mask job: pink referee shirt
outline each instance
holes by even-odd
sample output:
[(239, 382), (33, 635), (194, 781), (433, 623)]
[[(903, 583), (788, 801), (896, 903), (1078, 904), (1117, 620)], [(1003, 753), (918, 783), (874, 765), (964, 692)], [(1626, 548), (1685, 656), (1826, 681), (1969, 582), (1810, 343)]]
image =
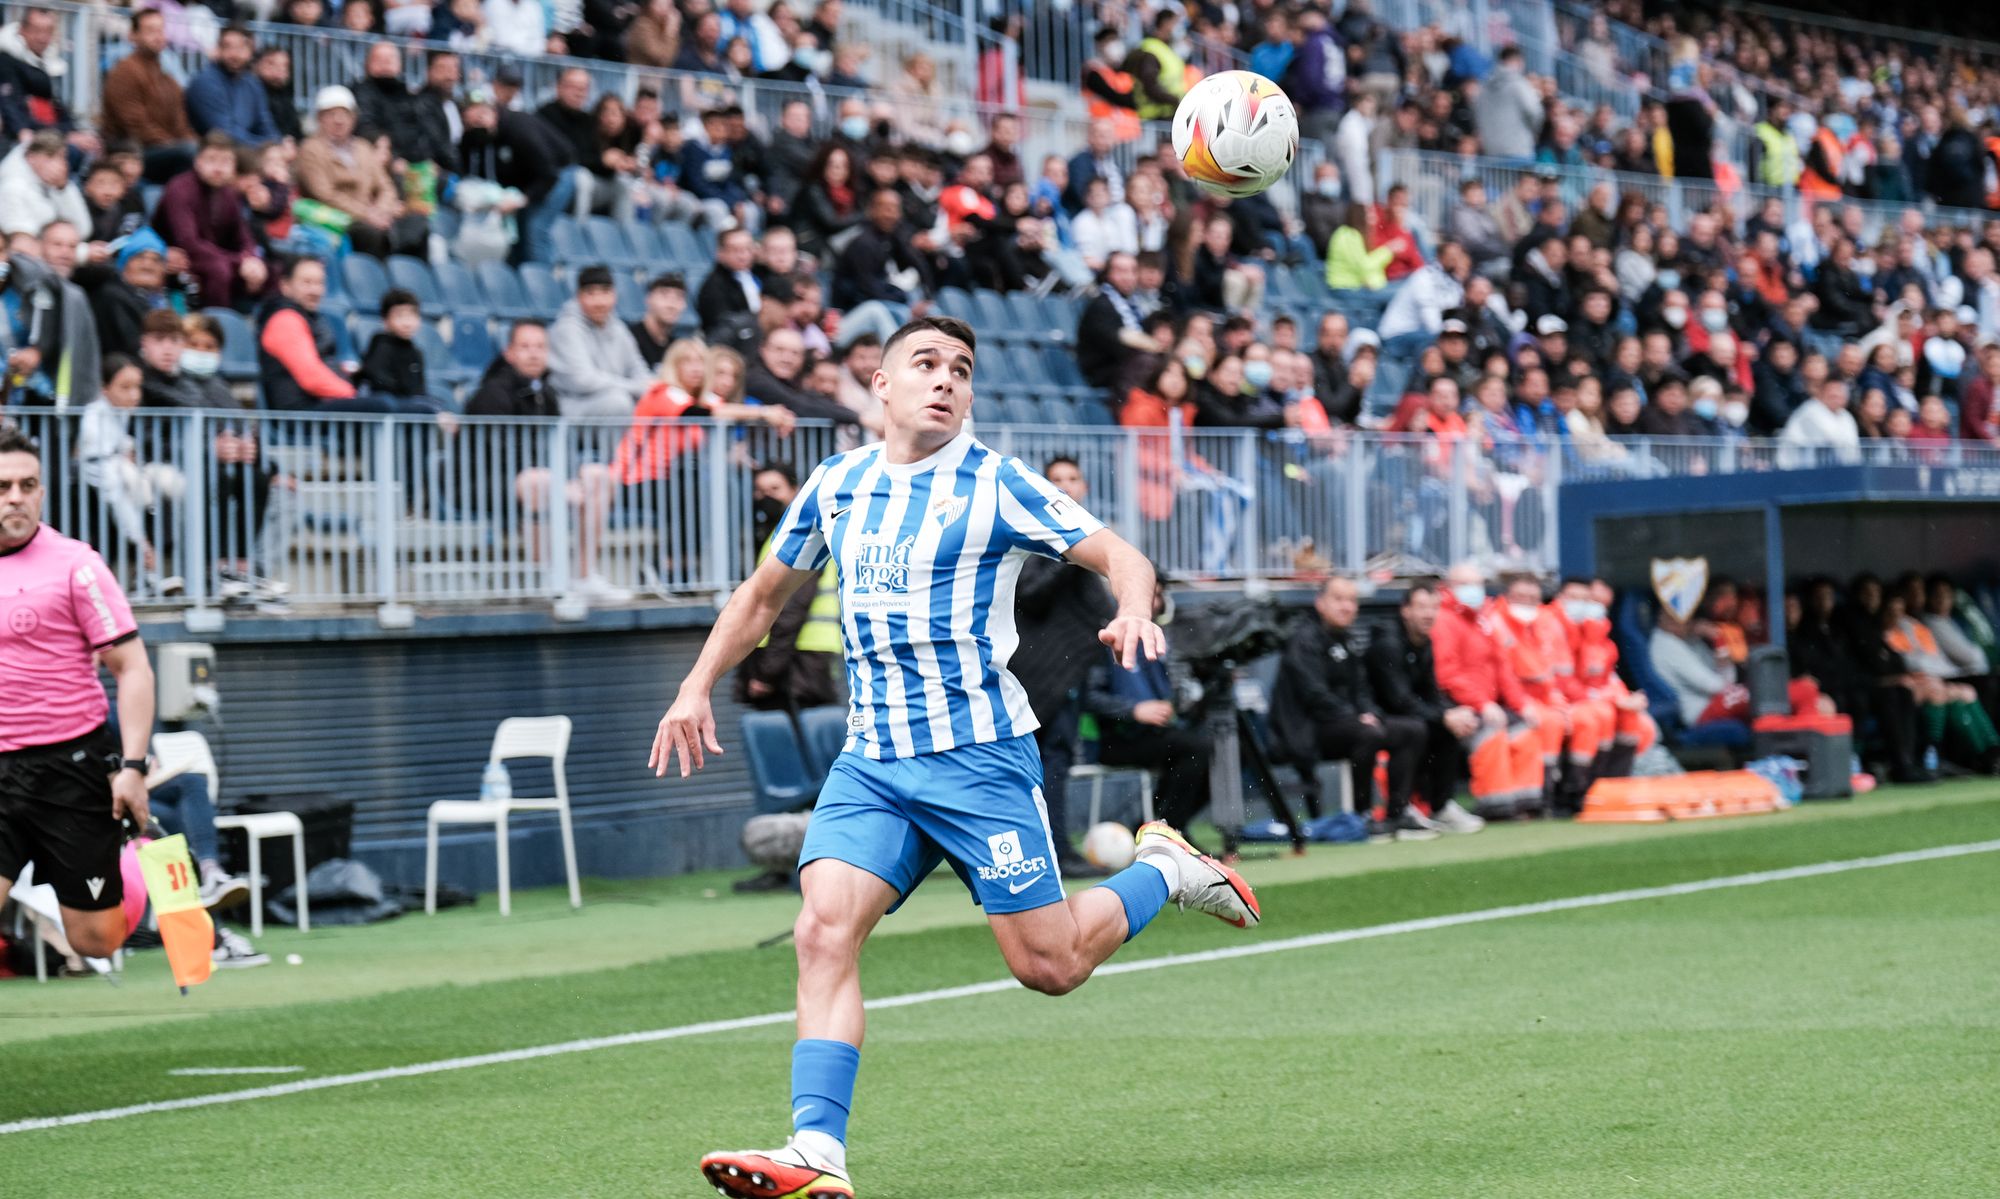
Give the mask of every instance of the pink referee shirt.
[(125, 594), (94, 548), (66, 537), (44, 524), (29, 542), (16, 551), (0, 555), (0, 752), (67, 741), (91, 732), (108, 719), (108, 701), (93, 654), (138, 632)]

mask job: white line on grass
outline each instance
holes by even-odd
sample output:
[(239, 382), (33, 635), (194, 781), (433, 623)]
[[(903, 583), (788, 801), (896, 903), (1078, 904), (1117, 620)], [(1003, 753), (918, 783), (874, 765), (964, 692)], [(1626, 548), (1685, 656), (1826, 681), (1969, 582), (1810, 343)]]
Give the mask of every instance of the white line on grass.
[[(2000, 840), (1990, 840), (1670, 884), (1520, 904), (1260, 942), (1236, 947), (1107, 964), (1094, 972), (1099, 976), (1136, 973), (1543, 914), (1679, 896), (2000, 851)], [(192, 1109), (585, 1052), (791, 1024), (795, 1013), (786, 1011), (564, 1042), (367, 1071), (298, 1080), (265, 1086), (0, 1124), (0, 1135), (95, 1123), (154, 1113)], [(870, 1000), (864, 1007), (877, 1011), (1017, 990), (1020, 985), (1010, 978)]]

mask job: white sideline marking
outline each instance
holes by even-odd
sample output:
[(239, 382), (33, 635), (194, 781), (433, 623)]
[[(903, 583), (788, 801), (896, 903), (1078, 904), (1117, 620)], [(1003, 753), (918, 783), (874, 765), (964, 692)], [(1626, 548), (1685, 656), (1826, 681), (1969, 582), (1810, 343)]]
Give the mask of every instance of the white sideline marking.
[[(1268, 941), (1237, 947), (1102, 965), (1095, 975), (1129, 974), (1557, 912), (1678, 896), (2000, 851), (1998, 839), (1655, 886), (1527, 903)], [(311, 1078), (259, 1087), (0, 1124), (0, 1135), (95, 1123), (154, 1113), (185, 1110), (591, 1051), (791, 1024), (795, 1013), (788, 1011), (598, 1037), (367, 1071)], [(870, 1000), (864, 1008), (877, 1011), (1016, 990), (1020, 985), (1010, 978)]]
[(170, 1069), (167, 1073), (171, 1076), (190, 1076), (277, 1075), (304, 1073), (304, 1066), (251, 1066), (249, 1067), (198, 1067)]

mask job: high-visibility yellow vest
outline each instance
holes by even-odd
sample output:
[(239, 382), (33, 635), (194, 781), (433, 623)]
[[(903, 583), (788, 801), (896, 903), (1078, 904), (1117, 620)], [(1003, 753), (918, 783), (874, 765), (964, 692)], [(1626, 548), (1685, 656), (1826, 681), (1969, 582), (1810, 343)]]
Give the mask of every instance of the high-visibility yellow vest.
[(809, 610), (808, 619), (801, 628), (795, 644), (799, 651), (839, 654), (843, 651), (841, 612), (836, 568), (830, 560), (817, 582), (817, 591)]
[(1800, 152), (1795, 138), (1788, 130), (1780, 129), (1767, 122), (1760, 122), (1752, 129), (1761, 144), (1763, 151), (1758, 173), (1758, 182), (1767, 186), (1789, 187), (1797, 181), (1802, 167)]
[(1178, 99), (1184, 94), (1186, 86), (1186, 63), (1166, 42), (1150, 36), (1140, 42), (1139, 49), (1152, 55), (1160, 64), (1158, 83), (1159, 89), (1177, 98), (1165, 104), (1152, 101), (1141, 90), (1137, 97), (1136, 112), (1141, 121), (1172, 119), (1178, 106)]
[[(801, 652), (843, 653), (841, 617), (836, 564), (830, 559), (816, 581), (816, 593), (794, 643), (794, 647)], [(769, 554), (773, 545), (768, 539), (757, 555), (759, 565)], [(756, 648), (767, 648), (771, 640), (767, 632)]]

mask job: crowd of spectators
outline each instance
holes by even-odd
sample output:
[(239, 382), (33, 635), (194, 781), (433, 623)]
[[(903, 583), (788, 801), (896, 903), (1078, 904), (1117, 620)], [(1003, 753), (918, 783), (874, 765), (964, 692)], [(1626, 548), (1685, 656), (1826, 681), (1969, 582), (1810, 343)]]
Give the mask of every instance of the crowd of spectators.
[[(1866, 741), (1871, 759), (1885, 762), (1895, 782), (1928, 782), (1945, 773), (1993, 774), (2000, 769), (2000, 698), (1995, 686), (1995, 633), (1987, 610), (1948, 575), (1910, 572), (1888, 582), (1871, 573), (1858, 574), (1844, 585), (1824, 576), (1800, 581), (1782, 599), (1794, 710), (1836, 712), (1852, 717), (1858, 743)], [(1768, 639), (1770, 615), (1763, 598), (1719, 578), (1688, 622), (1662, 614), (1647, 646), (1651, 664), (1672, 691), (1683, 727), (1747, 720), (1750, 700), (1744, 669), (1753, 649)]]
[[(1577, 469), (1656, 474), (1663, 439), (1776, 437), (1778, 465), (1863, 457), (1874, 445), (1942, 455), (1953, 439), (2000, 446), (2000, 221), (1978, 228), (1929, 223), (1914, 208), (1880, 229), (1838, 189), (1807, 205), (1716, 203), (1683, 219), (1606, 179), (1578, 204), (1554, 172), (1523, 171), (1503, 196), (1468, 180), (1429, 224), (1401, 180), (1375, 177), (1383, 149), (1414, 147), (1666, 173), (1704, 162), (1670, 103), (1629, 122), (1573, 109), (1511, 49), (1494, 60), (1436, 29), (1395, 32), (1354, 2), (1337, 17), (1313, 6), (1255, 5), (1253, 59), (1299, 101), (1305, 133), (1329, 146), (1295, 208), (1266, 195), (1231, 201), (1192, 188), (1164, 140), (1148, 144), (1138, 119), (1159, 117), (1186, 87), (1190, 38), (1228, 34), (1204, 7), (1105, 10), (1083, 85), (1094, 119), (1071, 154), (1025, 155), (1021, 117), (1003, 109), (978, 122), (940, 117), (937, 64), (912, 53), (877, 97), (787, 103), (769, 129), (697, 73), (625, 99), (573, 68), (537, 98), (508, 67), (469, 84), (457, 51), (428, 49), (412, 88), (402, 46), (382, 39), (299, 110), (286, 54), (229, 25), (184, 90), (162, 63), (169, 27), (162, 11), (134, 15), (130, 53), (106, 75), (97, 133), (53, 101), (54, 15), (32, 7), (0, 32), (0, 65), (35, 102), (0, 109), (18, 145), (0, 161), (0, 224), (14, 268), (3, 288), (10, 406), (90, 404), (113, 354), (139, 359), (148, 316), (226, 306), (253, 317), (261, 404), (276, 410), (450, 415), (412, 297), (379, 297), (385, 329), (351, 352), (320, 309), (331, 251), (553, 263), (565, 214), (708, 228), (717, 250), (697, 288), (667, 274), (647, 283), (644, 319), (621, 322), (613, 271), (578, 269), (563, 310), (545, 314), (542, 373), (524, 374), (504, 351), (487, 377), (506, 377), (507, 408), (650, 421), (704, 413), (788, 431), (797, 418), (833, 420), (847, 445), (880, 430), (866, 380), (888, 332), (950, 288), (1078, 294), (1077, 369), (1125, 425), (1289, 429), (1324, 447), (1344, 427), (1379, 428), (1479, 451), (1469, 478), (1504, 550), (1515, 545), (1516, 506), (1554, 447)], [(730, 75), (832, 80), (864, 56), (839, 40), (840, 0), (795, 13), (783, 2), (576, 10), (526, 36), (533, 5), (326, 7), (294, 0), (279, 19), (447, 39), (469, 50), (530, 45)], [(1692, 44), (1692, 64), (1806, 64), (1803, 78), (1758, 94), (1783, 107), (1794, 90), (1825, 106), (1893, 103), (1921, 123), (1932, 99), (1984, 97), (1976, 70), (1948, 89), (1917, 58), (1726, 22)], [(689, 333), (734, 361), (720, 407), (674, 376), (673, 349)], [(1142, 507), (1164, 516), (1194, 462), (1147, 460)], [(1278, 275), (1295, 272), (1323, 289), (1312, 307), (1265, 303)], [(1896, 67), (1864, 97), (1851, 76)], [(1448, 455), (1430, 457), (1434, 484), (1451, 473)], [(150, 216), (140, 196), (147, 183), (163, 188)]]

